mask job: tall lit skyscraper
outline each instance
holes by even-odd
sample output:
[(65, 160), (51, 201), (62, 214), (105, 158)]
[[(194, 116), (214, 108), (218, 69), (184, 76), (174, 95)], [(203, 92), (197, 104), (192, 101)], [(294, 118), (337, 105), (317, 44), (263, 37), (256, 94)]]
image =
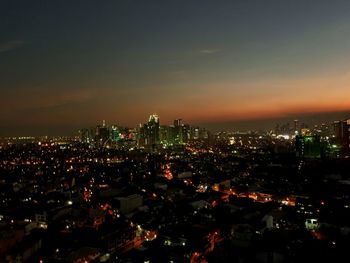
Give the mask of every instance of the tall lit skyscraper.
[(145, 145), (152, 146), (156, 145), (160, 143), (160, 124), (158, 115), (154, 114), (150, 115), (148, 123), (146, 124), (145, 135)]
[(299, 120), (294, 120), (294, 132), (298, 132), (299, 134), (300, 131)]

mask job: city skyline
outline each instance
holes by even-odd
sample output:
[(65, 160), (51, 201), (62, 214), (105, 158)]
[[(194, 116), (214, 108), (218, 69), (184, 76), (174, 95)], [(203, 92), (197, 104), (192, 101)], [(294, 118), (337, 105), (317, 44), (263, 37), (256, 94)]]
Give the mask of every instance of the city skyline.
[(331, 125), (335, 122), (348, 119), (349, 112), (345, 111), (346, 112), (310, 113), (305, 113), (300, 115), (288, 116), (278, 118), (247, 120), (225, 121), (213, 123), (203, 123), (191, 122), (185, 119), (180, 116), (173, 120), (165, 122), (162, 117), (154, 113), (146, 116), (135, 125), (125, 125), (117, 120), (107, 121), (105, 119), (84, 125), (73, 125), (68, 127), (59, 125), (52, 126), (38, 125), (32, 128), (32, 130), (27, 127), (21, 126), (14, 126), (12, 130), (8, 129), (0, 131), (0, 137), (25, 136), (76, 136), (80, 129), (91, 129), (99, 127), (116, 127), (132, 129), (138, 129), (148, 122), (150, 116), (157, 115), (160, 125), (165, 126), (173, 126), (175, 122), (180, 120), (181, 123), (195, 127), (206, 129), (210, 132), (247, 132), (251, 131), (262, 132), (270, 132), (275, 130), (277, 126), (284, 125), (289, 125), (292, 127), (297, 120), (299, 124), (307, 125), (305, 126), (309, 128), (314, 128), (324, 124)]
[(0, 135), (13, 135), (71, 134), (81, 127), (93, 125), (104, 119), (108, 122), (133, 127), (145, 120), (150, 113), (158, 113), (162, 123), (171, 123), (173, 119), (181, 118), (190, 123), (214, 129), (230, 128), (241, 129), (267, 129), (280, 120), (291, 120), (295, 118), (309, 120), (333, 120), (347, 118), (350, 112), (349, 65), (349, 22), (350, 4), (345, 1), (317, 1), (292, 1), (229, 1), (201, 1), (153, 2), (127, 1), (98, 3), (94, 1), (57, 1), (49, 4), (38, 1), (4, 1), (0, 13), (0, 27), (2, 34), (0, 41), (1, 100)]

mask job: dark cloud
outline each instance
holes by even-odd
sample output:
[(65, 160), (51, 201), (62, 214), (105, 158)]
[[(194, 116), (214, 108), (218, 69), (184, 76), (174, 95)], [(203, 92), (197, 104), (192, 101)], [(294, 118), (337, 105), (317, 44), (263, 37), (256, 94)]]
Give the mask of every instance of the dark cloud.
[(12, 40), (14, 41), (0, 42), (0, 53), (3, 52), (5, 52), (13, 50), (18, 48), (24, 45), (24, 41), (18, 40)]

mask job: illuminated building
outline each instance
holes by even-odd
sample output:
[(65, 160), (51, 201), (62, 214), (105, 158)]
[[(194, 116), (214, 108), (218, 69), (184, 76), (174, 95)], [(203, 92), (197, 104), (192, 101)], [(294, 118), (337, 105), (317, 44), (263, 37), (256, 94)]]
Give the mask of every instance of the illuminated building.
[(149, 118), (148, 122), (142, 126), (143, 125), (140, 125), (138, 138), (137, 137), (137, 142), (139, 146), (153, 147), (160, 143), (160, 126), (159, 119), (158, 115), (154, 114), (151, 114)]
[(191, 128), (188, 124), (184, 124), (182, 120), (183, 119), (175, 119), (174, 122), (174, 141), (176, 144), (180, 144), (187, 143), (191, 138)]
[(336, 139), (336, 140), (342, 147), (342, 151), (345, 155), (349, 155), (350, 153), (350, 119), (346, 119), (346, 120), (335, 122), (334, 123), (334, 131)]
[(306, 128), (302, 128), (301, 131), (301, 135), (304, 136), (311, 136), (312, 133), (311, 133), (310, 129)]
[(79, 129), (80, 142), (85, 143), (90, 143), (92, 142), (92, 138), (91, 133), (89, 129), (81, 129), (80, 131)]
[(294, 120), (294, 132), (298, 132), (298, 134), (300, 129), (299, 124), (299, 120)]
[(121, 135), (119, 130), (116, 126), (112, 126), (111, 129), (111, 139), (114, 143), (115, 142), (119, 141), (121, 137), (120, 135)]
[(154, 115), (150, 115), (148, 122), (144, 124), (140, 124), (137, 130), (137, 143), (138, 147), (153, 147), (160, 144), (165, 145), (180, 145), (188, 143), (190, 140), (207, 139), (209, 138), (209, 133), (205, 129), (197, 127), (195, 129), (188, 124), (184, 124), (182, 119), (175, 119), (172, 125), (160, 125), (159, 119), (158, 115), (152, 114)]
[(147, 126), (147, 145), (154, 145), (159, 144), (159, 134), (160, 126), (159, 119), (158, 115), (157, 115), (154, 114), (150, 116), (149, 119)]
[(197, 140), (198, 138), (199, 140), (199, 128), (197, 127), (193, 128), (191, 130), (191, 139)]
[(300, 135), (302, 136), (296, 136), (296, 153), (298, 157), (313, 158), (320, 158), (322, 153), (322, 146), (319, 135), (304, 135), (306, 136)]
[(159, 135), (161, 143), (167, 142), (168, 135), (167, 132), (167, 126), (163, 125), (160, 126)]
[(183, 142), (186, 143), (191, 139), (191, 128), (188, 124), (184, 124), (186, 125), (183, 125), (182, 130), (183, 138)]
[(183, 143), (183, 124), (182, 119), (175, 119), (174, 122), (174, 127), (175, 139), (175, 143), (179, 144)]
[(97, 140), (99, 144), (102, 145), (110, 138), (109, 131), (108, 127), (106, 125), (104, 120), (102, 126), (98, 125), (96, 128), (96, 142)]
[(166, 134), (164, 140), (162, 140), (168, 144), (175, 144), (176, 135), (175, 130), (175, 129), (174, 125), (169, 125), (171, 126), (166, 126), (164, 127), (165, 131)]
[(209, 137), (209, 133), (205, 128), (201, 128), (199, 131), (199, 138), (202, 139), (208, 139)]

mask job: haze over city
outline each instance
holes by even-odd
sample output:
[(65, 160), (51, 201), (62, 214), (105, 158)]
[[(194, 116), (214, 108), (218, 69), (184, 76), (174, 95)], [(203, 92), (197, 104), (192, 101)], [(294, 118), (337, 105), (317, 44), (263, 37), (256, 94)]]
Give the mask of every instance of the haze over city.
[(157, 113), (163, 123), (171, 123), (173, 119), (181, 118), (190, 123), (201, 124), (215, 129), (226, 128), (269, 128), (279, 120), (299, 118), (325, 120), (343, 119), (348, 115), (350, 107), (349, 71), (350, 37), (350, 2), (344, 1), (310, 1), (218, 1), (155, 1), (13, 1), (3, 0), (0, 9), (0, 86), (1, 90), (0, 119), (1, 135), (13, 135), (52, 133), (71, 134), (78, 128), (99, 123), (104, 119), (109, 123), (118, 123), (132, 127), (145, 121), (150, 114)]

